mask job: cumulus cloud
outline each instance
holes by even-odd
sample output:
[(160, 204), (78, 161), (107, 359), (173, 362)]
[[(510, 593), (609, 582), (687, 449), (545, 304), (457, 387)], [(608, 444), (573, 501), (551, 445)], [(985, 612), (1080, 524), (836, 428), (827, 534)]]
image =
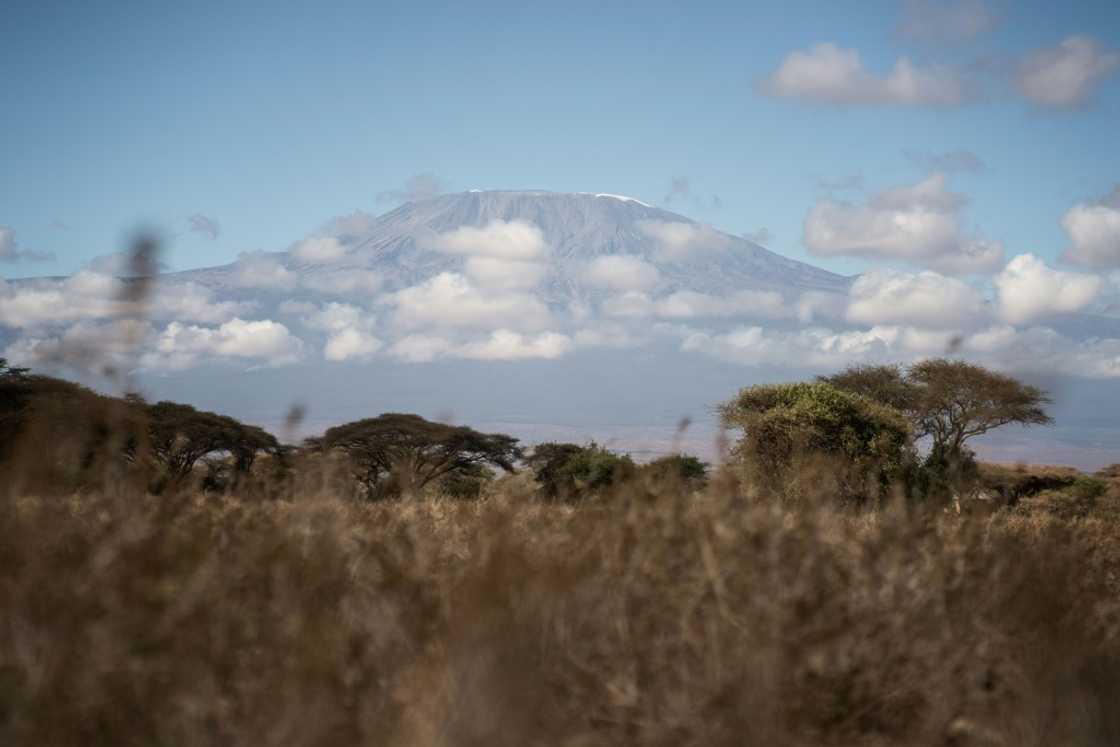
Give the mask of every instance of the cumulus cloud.
[(211, 289), (192, 282), (169, 282), (156, 285), (149, 299), (143, 305), (125, 299), (128, 281), (88, 270), (84, 270), (62, 280), (45, 279), (16, 284), (0, 282), (0, 325), (20, 329), (27, 329), (85, 321), (103, 320), (128, 316), (209, 323), (218, 323), (249, 312), (255, 308), (255, 304), (247, 301), (219, 301)]
[(995, 325), (961, 337), (951, 331), (924, 330), (897, 326), (877, 326), (866, 330), (840, 331), (819, 327), (795, 331), (767, 330), (759, 326), (743, 327), (724, 333), (688, 330), (683, 333), (682, 350), (701, 353), (749, 366), (819, 370), (836, 369), (855, 364), (887, 362), (906, 362), (943, 355), (954, 341), (959, 354), (970, 360), (1002, 370), (1108, 378), (1120, 377), (1120, 338), (1075, 340), (1046, 327), (1017, 328), (1007, 325)]
[(969, 94), (967, 83), (959, 74), (946, 68), (918, 68), (907, 57), (900, 58), (886, 77), (876, 76), (864, 67), (858, 51), (843, 48), (831, 43), (821, 43), (806, 51), (796, 51), (789, 54), (775, 71), (757, 86), (761, 93), (776, 97), (790, 97), (837, 105), (902, 105), (955, 106), (965, 103)]
[(324, 356), (327, 360), (336, 361), (343, 361), (351, 359), (367, 359), (373, 356), (382, 346), (382, 342), (371, 334), (354, 329), (345, 329), (331, 334), (324, 348)]
[(807, 291), (800, 294), (796, 303), (796, 313), (798, 320), (805, 325), (817, 320), (838, 320), (845, 316), (847, 305), (847, 297), (838, 293), (821, 291)]
[(606, 255), (596, 258), (588, 263), (584, 271), (585, 280), (595, 287), (617, 291), (647, 291), (655, 287), (660, 282), (660, 274), (655, 266), (635, 256), (623, 255)]
[(408, 362), (418, 363), (429, 362), (445, 354), (454, 348), (454, 343), (442, 337), (422, 334), (405, 335), (396, 341), (389, 349), (389, 353), (395, 357)]
[(485, 338), (463, 342), (456, 342), (443, 336), (419, 334), (409, 335), (397, 340), (387, 351), (396, 358), (409, 362), (428, 362), (438, 358), (462, 358), (480, 360), (503, 360), (556, 359), (572, 349), (573, 341), (566, 335), (548, 331), (533, 335), (502, 328), (495, 330)]
[(395, 306), (393, 318), (395, 325), (401, 328), (442, 327), (477, 328), (489, 329), (512, 328), (520, 330), (537, 330), (547, 328), (552, 321), (551, 314), (542, 302), (529, 294), (517, 292), (498, 293), (478, 288), (463, 274), (444, 272), (422, 283), (391, 294), (384, 301)]
[(720, 297), (692, 291), (677, 291), (656, 302), (654, 309), (657, 316), (669, 319), (689, 319), (703, 317), (726, 317), (747, 316), (777, 318), (788, 316), (792, 312), (786, 306), (781, 294), (774, 291), (743, 290), (724, 297)]
[(220, 225), (216, 220), (200, 213), (197, 213), (187, 217), (188, 230), (206, 236), (212, 240), (216, 240), (219, 235), (221, 230)]
[(464, 271), (471, 280), (485, 287), (497, 289), (524, 289), (534, 287), (548, 271), (548, 266), (542, 261), (550, 250), (540, 229), (529, 222), (518, 220), (512, 221), (494, 220), (481, 227), (467, 226), (422, 239), (421, 245), (439, 252), (465, 257)]
[(601, 313), (608, 317), (619, 318), (639, 318), (651, 316), (654, 310), (654, 303), (650, 296), (644, 292), (630, 291), (607, 297), (600, 305)]
[(20, 365), (39, 367), (64, 367), (72, 369), (100, 373), (108, 366), (129, 371), (133, 367), (135, 348), (152, 334), (154, 329), (150, 323), (135, 319), (82, 320), (50, 333), (39, 331), (21, 336), (3, 351), (3, 356)]
[(88, 271), (82, 271), (62, 281), (44, 280), (17, 284), (0, 281), (0, 325), (21, 329), (52, 324), (113, 317), (121, 311), (117, 299), (123, 286), (120, 281), (109, 276)]
[(1115, 51), (1104, 49), (1100, 43), (1090, 37), (1074, 35), (1066, 38), (1053, 48), (1039, 50), (1027, 56), (1018, 66), (1016, 82), (1019, 91), (1029, 101), (1039, 106), (1059, 108), (1071, 108), (1086, 104), (1091, 99), (1096, 88), (1103, 80), (1120, 66), (1120, 55)]
[(48, 252), (40, 252), (23, 248), (17, 240), (15, 230), (7, 226), (0, 226), (0, 262), (14, 263), (24, 261), (49, 261), (55, 259), (55, 254)]
[(1000, 18), (981, 0), (907, 0), (898, 30), (901, 35), (912, 40), (928, 42), (958, 42), (971, 40), (995, 28)]
[(435, 236), (424, 242), (427, 247), (449, 254), (469, 256), (482, 256), (505, 260), (522, 261), (538, 259), (546, 255), (548, 248), (543, 234), (537, 226), (522, 220), (507, 221), (494, 220), (481, 227), (465, 226)]
[(1063, 260), (1095, 267), (1120, 267), (1120, 184), (1107, 196), (1096, 202), (1076, 205), (1066, 212), (1061, 222), (1072, 244), (1064, 253)]
[(506, 329), (495, 330), (486, 340), (466, 343), (454, 352), (460, 357), (483, 360), (555, 359), (567, 353), (572, 347), (572, 341), (568, 336), (552, 332), (544, 332), (534, 336), (526, 335)]
[(727, 333), (691, 332), (684, 338), (681, 348), (687, 352), (699, 352), (746, 365), (805, 369), (838, 368), (857, 361), (862, 362), (880, 361), (919, 351), (929, 354), (940, 354), (953, 333), (931, 333), (896, 327), (875, 327), (869, 330), (839, 331), (817, 327), (793, 331), (769, 330), (759, 326), (737, 328)]
[(1048, 267), (1043, 260), (1032, 254), (1023, 254), (1013, 258), (993, 280), (998, 292), (1000, 317), (1012, 324), (1024, 324), (1047, 316), (1077, 312), (1089, 305), (1100, 292), (1103, 282), (1099, 277), (1084, 274), (1061, 271)]
[(289, 252), (294, 258), (303, 262), (321, 264), (336, 262), (344, 258), (347, 254), (347, 248), (335, 237), (317, 237), (303, 240), (292, 246)]
[(446, 183), (433, 173), (422, 173), (410, 177), (402, 187), (381, 192), (375, 198), (380, 202), (412, 202), (430, 199), (446, 191)]
[(233, 276), (233, 283), (239, 287), (284, 290), (289, 290), (296, 287), (299, 282), (299, 275), (289, 270), (279, 261), (275, 258), (263, 253), (242, 253), (236, 263)]
[(664, 221), (640, 221), (637, 226), (640, 232), (658, 244), (656, 258), (661, 261), (679, 262), (688, 259), (697, 252), (727, 249), (731, 244), (731, 239), (709, 226), (690, 222)]
[(548, 271), (548, 266), (541, 262), (508, 260), (486, 256), (468, 257), (463, 269), (467, 276), (480, 285), (489, 288), (510, 290), (534, 288)]
[(950, 329), (973, 326), (989, 316), (983, 298), (977, 290), (962, 281), (933, 272), (906, 273), (889, 270), (873, 270), (859, 277), (852, 286), (846, 316), (849, 321), (862, 324), (908, 326), (936, 329)]
[(332, 302), (315, 309), (307, 310), (302, 320), (305, 326), (329, 333), (324, 349), (324, 356), (327, 360), (340, 361), (351, 359), (367, 359), (375, 354), (382, 346), (382, 342), (373, 333), (376, 323), (376, 318), (368, 312), (354, 305)]
[(219, 323), (252, 311), (256, 306), (255, 302), (243, 301), (219, 301), (212, 290), (193, 282), (174, 282), (157, 285), (153, 295), (149, 311), (154, 318), (209, 323)]
[(871, 197), (864, 206), (830, 198), (818, 201), (811, 209), (804, 222), (803, 240), (811, 252), (819, 256), (859, 256), (878, 259), (901, 260), (959, 274), (985, 272), (995, 269), (1002, 257), (1003, 249), (999, 243), (965, 235), (961, 225), (961, 213), (966, 202), (963, 196), (949, 191), (944, 174), (935, 173), (917, 184), (888, 189)]
[(204, 360), (217, 359), (230, 359), (275, 366), (293, 363), (301, 357), (303, 345), (283, 324), (270, 320), (247, 321), (235, 318), (217, 327), (206, 327), (172, 322), (157, 335), (150, 349), (141, 356), (141, 365), (146, 368), (176, 370), (189, 368)]

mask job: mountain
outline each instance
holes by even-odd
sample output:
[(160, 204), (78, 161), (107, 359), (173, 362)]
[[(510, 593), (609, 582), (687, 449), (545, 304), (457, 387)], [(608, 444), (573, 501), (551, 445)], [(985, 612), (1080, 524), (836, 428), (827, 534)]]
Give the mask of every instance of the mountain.
[[(336, 220), (317, 233), (321, 237), (334, 237), (346, 247), (346, 255), (329, 262), (306, 261), (291, 253), (274, 253), (267, 256), (288, 270), (312, 281), (342, 276), (357, 269), (376, 272), (384, 283), (383, 290), (394, 291), (417, 284), (443, 272), (463, 272), (469, 257), (437, 250), (432, 245), (441, 236), (467, 228), (483, 229), (495, 222), (529, 224), (540, 231), (547, 249), (547, 268), (537, 288), (538, 295), (551, 304), (598, 298), (603, 292), (588, 285), (586, 263), (605, 256), (635, 256), (659, 270), (661, 291), (687, 290), (722, 296), (745, 289), (775, 290), (792, 294), (806, 290), (845, 293), (849, 279), (776, 254), (744, 238), (721, 232), (680, 215), (619, 195), (523, 191), (469, 191), (405, 204), (376, 218), (362, 214)], [(178, 273), (174, 277), (191, 280), (213, 288), (234, 288), (240, 283), (237, 264)]]

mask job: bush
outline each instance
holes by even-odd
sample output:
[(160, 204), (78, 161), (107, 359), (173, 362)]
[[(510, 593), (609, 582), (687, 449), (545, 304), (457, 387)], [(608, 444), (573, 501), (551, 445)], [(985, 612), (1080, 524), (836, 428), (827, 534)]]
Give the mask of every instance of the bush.
[(831, 492), (845, 502), (862, 504), (884, 496), (888, 489), (902, 479), (913, 459), (908, 422), (897, 410), (822, 382), (749, 387), (720, 408), (725, 425), (743, 430), (744, 434), (733, 453), (749, 486), (764, 496), (805, 497), (813, 493)]
[(686, 454), (673, 454), (652, 461), (641, 468), (640, 472), (652, 479), (659, 482), (666, 481), (678, 482), (690, 487), (702, 487), (707, 481), (709, 465), (695, 456)]
[(536, 446), (527, 461), (544, 495), (549, 498), (569, 501), (582, 499), (607, 488), (636, 471), (636, 466), (628, 455), (618, 455), (592, 441), (586, 446), (568, 443), (544, 443)]

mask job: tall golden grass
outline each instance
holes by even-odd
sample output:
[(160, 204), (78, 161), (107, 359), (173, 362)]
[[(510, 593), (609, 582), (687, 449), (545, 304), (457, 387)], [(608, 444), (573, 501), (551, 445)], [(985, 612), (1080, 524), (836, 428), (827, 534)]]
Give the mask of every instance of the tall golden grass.
[(325, 482), (295, 481), (290, 492), (274, 500), (186, 492), (157, 498), (125, 486), (62, 496), (0, 490), (0, 745), (579, 745), (1118, 745), (1120, 738), (1120, 526), (1112, 514), (1071, 520), (1005, 511), (981, 520), (944, 512), (843, 513), (818, 503), (752, 503), (732, 477), (719, 474), (703, 491), (641, 477), (578, 507), (541, 503), (527, 475), (498, 480), (477, 502), (433, 497), (375, 504), (339, 499)]

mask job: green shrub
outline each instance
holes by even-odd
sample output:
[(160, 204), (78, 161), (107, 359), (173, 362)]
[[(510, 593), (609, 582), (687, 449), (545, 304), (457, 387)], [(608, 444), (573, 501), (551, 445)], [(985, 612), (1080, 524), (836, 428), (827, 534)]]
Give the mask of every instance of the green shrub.
[(709, 465), (695, 456), (686, 454), (673, 454), (656, 459), (643, 466), (640, 470), (643, 474), (656, 481), (670, 481), (679, 482), (692, 487), (702, 487), (707, 481)]
[(606, 489), (622, 479), (635, 473), (637, 467), (628, 455), (619, 455), (594, 442), (584, 446), (568, 443), (546, 443), (536, 446), (527, 461), (544, 495), (550, 499), (577, 500)]
[(744, 434), (733, 452), (749, 486), (766, 496), (805, 497), (812, 493), (831, 492), (845, 502), (863, 503), (884, 496), (891, 486), (898, 483), (912, 459), (909, 425), (903, 415), (892, 408), (822, 382), (755, 386), (742, 390), (736, 398), (720, 407), (723, 421), (727, 426), (741, 429)]

